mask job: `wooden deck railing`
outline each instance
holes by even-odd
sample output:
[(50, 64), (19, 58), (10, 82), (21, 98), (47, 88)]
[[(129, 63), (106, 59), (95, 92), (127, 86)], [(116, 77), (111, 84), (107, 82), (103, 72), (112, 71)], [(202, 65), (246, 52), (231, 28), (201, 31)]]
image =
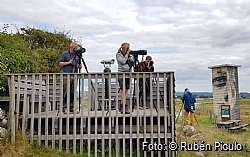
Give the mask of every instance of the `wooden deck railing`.
[[(177, 153), (166, 146), (166, 151), (143, 151), (142, 142), (168, 144), (172, 142), (176, 142), (175, 123), (175, 106), (174, 99), (175, 93), (174, 89), (175, 87), (174, 72), (154, 72), (152, 73), (91, 73), (69, 74), (56, 73), (50, 74), (9, 74), (8, 77), (10, 92), (10, 120), (11, 140), (14, 144), (16, 131), (20, 129), (23, 135), (27, 137), (32, 144), (35, 140), (46, 146), (51, 145), (53, 149), (57, 148), (74, 154), (86, 151), (89, 155), (102, 156), (117, 156), (120, 154), (131, 156), (150, 155), (175, 156)], [(130, 90), (126, 99), (126, 102), (130, 110), (130, 114), (120, 113), (118, 110), (120, 103), (120, 98), (118, 78), (130, 78)], [(144, 97), (144, 103), (149, 109), (138, 110), (139, 102), (139, 87), (137, 81), (140, 78), (150, 78), (150, 95)], [(70, 79), (74, 82), (74, 95), (73, 112), (71, 109), (69, 94), (67, 94), (67, 101), (63, 104), (63, 81), (68, 81), (66, 93), (70, 93)], [(109, 82), (108, 99), (105, 95), (105, 80)], [(88, 90), (87, 98), (83, 99), (86, 95), (85, 90)], [(146, 93), (144, 84), (144, 95)]]

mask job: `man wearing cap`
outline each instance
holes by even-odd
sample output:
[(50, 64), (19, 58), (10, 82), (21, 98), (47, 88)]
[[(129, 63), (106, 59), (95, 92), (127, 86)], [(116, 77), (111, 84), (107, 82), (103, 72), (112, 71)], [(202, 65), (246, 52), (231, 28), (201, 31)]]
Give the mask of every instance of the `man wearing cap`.
[(187, 121), (187, 119), (190, 111), (190, 125), (192, 125), (193, 127), (194, 123), (194, 116), (195, 106), (196, 100), (192, 93), (190, 92), (188, 88), (187, 87), (184, 91), (184, 96), (183, 94), (182, 102), (184, 105), (184, 119), (186, 123)]

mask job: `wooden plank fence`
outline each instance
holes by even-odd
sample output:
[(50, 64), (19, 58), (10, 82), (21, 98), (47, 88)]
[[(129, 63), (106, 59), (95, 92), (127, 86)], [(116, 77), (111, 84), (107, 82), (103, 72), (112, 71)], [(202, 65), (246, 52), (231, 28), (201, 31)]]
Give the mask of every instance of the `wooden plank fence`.
[[(27, 137), (32, 144), (35, 141), (46, 146), (50, 146), (54, 149), (64, 150), (74, 154), (87, 152), (88, 156), (137, 156), (176, 156), (176, 151), (167, 146), (172, 142), (176, 142), (175, 113), (175, 81), (173, 72), (155, 72), (151, 73), (91, 73), (69, 74), (56, 73), (50, 74), (9, 74), (8, 77), (10, 92), (10, 121), (11, 139), (14, 144), (16, 131), (20, 129), (23, 135)], [(120, 105), (120, 95), (119, 91), (118, 78), (130, 78), (131, 87), (126, 99), (130, 110), (130, 114), (120, 113), (118, 109)], [(133, 106), (139, 106), (139, 86), (137, 82), (132, 80), (139, 78), (150, 78), (150, 95), (144, 98), (144, 103), (149, 108), (141, 110), (136, 108), (132, 110)], [(63, 81), (67, 80), (67, 94), (70, 93), (70, 80), (74, 81), (74, 110), (70, 112), (70, 99), (69, 94), (66, 95), (67, 101), (65, 105), (63, 102)], [(145, 147), (143, 144), (154, 144), (155, 142), (159, 144), (167, 144), (166, 151), (148, 151), (150, 147)], [(108, 98), (105, 98), (105, 80), (110, 80), (108, 94)], [(86, 88), (88, 91), (88, 98), (84, 100), (85, 94)], [(111, 103), (115, 109), (111, 109), (110, 104), (107, 109), (103, 108)], [(145, 91), (145, 83), (143, 88)]]

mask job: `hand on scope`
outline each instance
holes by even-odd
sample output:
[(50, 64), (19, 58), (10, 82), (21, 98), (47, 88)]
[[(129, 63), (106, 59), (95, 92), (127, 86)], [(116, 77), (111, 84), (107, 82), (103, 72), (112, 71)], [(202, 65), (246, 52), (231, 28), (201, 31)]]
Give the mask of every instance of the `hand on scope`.
[(151, 68), (150, 63), (149, 61), (147, 68), (148, 67), (149, 70)]
[(127, 52), (125, 53), (130, 54), (130, 51), (132, 50), (128, 49), (127, 48)]
[(72, 64), (74, 60), (75, 59), (70, 59), (69, 64)]

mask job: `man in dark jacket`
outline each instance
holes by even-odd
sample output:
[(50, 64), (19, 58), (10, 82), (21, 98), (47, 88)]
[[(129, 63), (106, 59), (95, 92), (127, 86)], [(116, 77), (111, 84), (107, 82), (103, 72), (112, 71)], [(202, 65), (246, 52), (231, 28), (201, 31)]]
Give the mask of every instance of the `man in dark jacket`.
[(192, 93), (190, 92), (188, 88), (187, 87), (184, 91), (184, 93), (182, 101), (184, 105), (184, 119), (186, 123), (187, 121), (187, 119), (190, 111), (190, 125), (192, 125), (193, 127), (194, 123), (194, 116), (195, 106), (196, 100)]

